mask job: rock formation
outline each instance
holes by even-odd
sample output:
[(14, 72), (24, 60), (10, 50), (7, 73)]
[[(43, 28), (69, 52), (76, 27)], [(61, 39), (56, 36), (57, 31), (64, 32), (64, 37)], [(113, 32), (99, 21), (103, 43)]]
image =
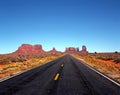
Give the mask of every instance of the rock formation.
[[(39, 44), (35, 45), (25, 44), (23, 44), (18, 48), (19, 49), (14, 52), (16, 54), (32, 54), (41, 53), (45, 53), (52, 54), (60, 53), (62, 52), (58, 51), (54, 48), (51, 50), (47, 52), (46, 52), (42, 49), (42, 45)], [(67, 47), (65, 51), (65, 53), (73, 53), (86, 54), (88, 53), (86, 46), (82, 46), (82, 50), (79, 50), (79, 48), (71, 47)]]
[(71, 47), (67, 47), (69, 48), (66, 48), (65, 52), (68, 53), (73, 53), (78, 51), (78, 48)]
[(71, 47), (67, 47), (65, 51), (65, 53), (74, 53), (87, 54), (88, 52), (86, 46), (83, 45), (82, 48), (82, 50), (79, 50), (79, 48)]
[(13, 53), (22, 54), (31, 54), (40, 53), (44, 53), (46, 51), (43, 50), (41, 45), (37, 44), (37, 45), (23, 44), (17, 49), (19, 50), (17, 50)]
[(53, 49), (47, 52), (50, 54), (60, 53), (61, 52), (57, 51), (54, 47)]
[(88, 52), (86, 46), (83, 45), (82, 48), (83, 49), (79, 52), (82, 54), (87, 54)]

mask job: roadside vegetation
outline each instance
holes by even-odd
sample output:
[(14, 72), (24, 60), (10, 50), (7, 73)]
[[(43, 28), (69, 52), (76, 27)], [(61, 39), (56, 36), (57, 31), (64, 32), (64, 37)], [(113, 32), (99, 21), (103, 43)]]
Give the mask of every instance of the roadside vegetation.
[(6, 55), (0, 55), (0, 79), (3, 78), (12, 76), (18, 73), (23, 71), (34, 67), (37, 66), (44, 64), (47, 62), (51, 61), (58, 58), (59, 57), (63, 55), (62, 53), (59, 53), (55, 54), (43, 54), (27, 55), (12, 54)]
[(85, 55), (74, 54), (72, 55), (80, 59), (81, 59), (87, 63), (89, 65), (93, 67), (101, 72), (114, 79), (120, 82), (120, 53), (117, 52), (113, 53), (98, 53), (94, 52), (96, 53), (92, 53)]

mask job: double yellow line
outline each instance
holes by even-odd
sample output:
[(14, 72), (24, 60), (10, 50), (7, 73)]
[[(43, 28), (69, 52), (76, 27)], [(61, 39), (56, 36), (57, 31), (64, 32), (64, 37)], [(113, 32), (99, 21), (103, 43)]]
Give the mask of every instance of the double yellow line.
[[(54, 78), (55, 81), (57, 81), (60, 75), (61, 74), (57, 73)], [(62, 64), (61, 67), (64, 67), (64, 64)]]
[(55, 81), (58, 80), (58, 79), (60, 75), (58, 72), (54, 78)]

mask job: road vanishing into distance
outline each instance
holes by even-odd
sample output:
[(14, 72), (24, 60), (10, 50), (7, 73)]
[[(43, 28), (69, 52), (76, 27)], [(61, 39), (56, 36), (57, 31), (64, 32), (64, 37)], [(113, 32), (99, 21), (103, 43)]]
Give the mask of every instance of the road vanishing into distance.
[(56, 60), (49, 62), (44, 65), (40, 66), (28, 71), (16, 76), (6, 80), (0, 82), (0, 95), (120, 95), (120, 86), (112, 82), (101, 75), (92, 70), (87, 66), (86, 67), (85, 63), (75, 58), (70, 55), (66, 55)]

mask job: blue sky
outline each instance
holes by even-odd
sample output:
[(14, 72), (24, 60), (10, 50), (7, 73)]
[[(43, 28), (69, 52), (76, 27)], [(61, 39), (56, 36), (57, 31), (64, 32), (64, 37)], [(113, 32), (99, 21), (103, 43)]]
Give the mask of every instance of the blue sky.
[(76, 47), (80, 47), (80, 50), (82, 45), (86, 45), (88, 49), (89, 52), (109, 52), (120, 51), (120, 0), (0, 0), (0, 50), (0, 54), (14, 52), (21, 44), (25, 43), (30, 44), (42, 44), (44, 50), (49, 50), (54, 47), (58, 50), (64, 51), (66, 46), (67, 47), (71, 46)]

